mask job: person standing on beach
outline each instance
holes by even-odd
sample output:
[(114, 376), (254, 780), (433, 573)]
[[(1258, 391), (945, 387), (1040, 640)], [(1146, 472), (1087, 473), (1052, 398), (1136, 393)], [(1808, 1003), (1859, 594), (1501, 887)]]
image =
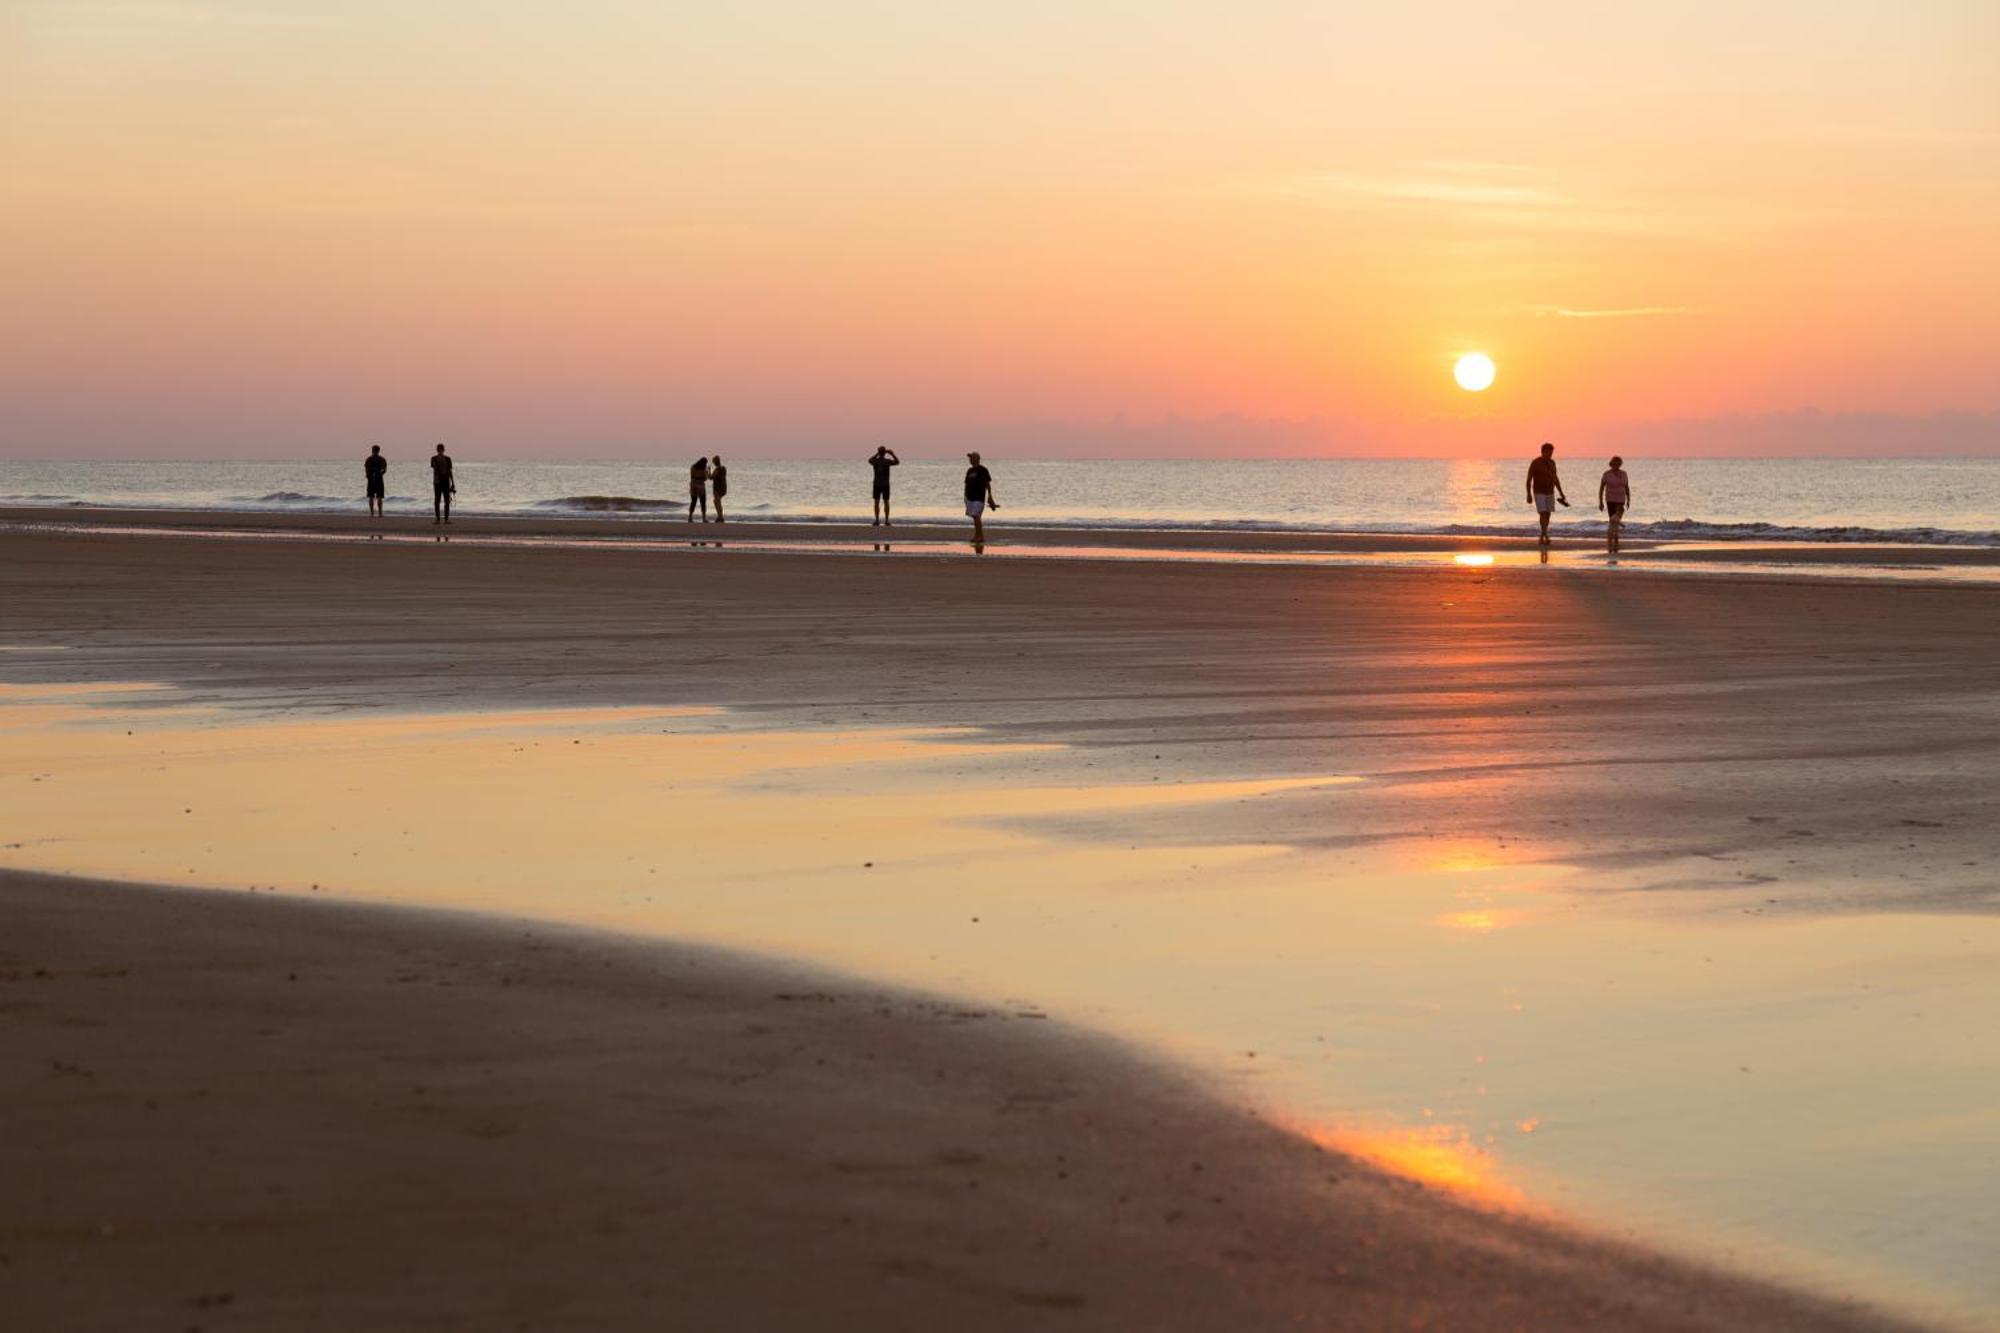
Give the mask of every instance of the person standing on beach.
[(454, 461), (448, 456), (444, 443), (438, 443), (430, 463), (433, 474), (434, 525), (451, 523), (450, 513), (455, 490)]
[(700, 509), (703, 523), (708, 521), (707, 495), (708, 469), (708, 461), (705, 456), (697, 458), (690, 468), (690, 502), (688, 516), (688, 522), (694, 522), (696, 509)]
[(1554, 458), (1555, 445), (1546, 442), (1541, 445), (1539, 457), (1530, 463), (1526, 480), (1528, 501), (1534, 505), (1537, 511), (1540, 530), (1540, 545), (1550, 545), (1549, 526), (1554, 506), (1558, 501), (1566, 508), (1569, 503), (1563, 491)]
[(964, 491), (966, 513), (974, 523), (974, 544), (984, 544), (983, 513), (989, 509), (997, 511), (998, 505), (994, 499), (991, 474), (981, 463), (979, 452), (968, 452), (969, 465), (965, 476)]
[(364, 471), (368, 508), (371, 517), (378, 518), (382, 516), (386, 487), (387, 460), (382, 456), (380, 446), (373, 446), (370, 454), (364, 461)]
[(881, 445), (868, 461), (873, 471), (872, 494), (874, 509), (873, 525), (894, 526), (890, 520), (891, 482), (891, 469), (900, 465), (900, 460), (894, 451)]
[(708, 470), (708, 479), (712, 490), (716, 523), (725, 522), (723, 501), (727, 491), (727, 470), (721, 458), (717, 455), (711, 458)]
[(1622, 457), (1614, 456), (1610, 460), (1608, 468), (1601, 477), (1598, 498), (1600, 510), (1607, 512), (1607, 550), (1614, 555), (1619, 551), (1623, 516), (1630, 502), (1629, 478), (1623, 469)]

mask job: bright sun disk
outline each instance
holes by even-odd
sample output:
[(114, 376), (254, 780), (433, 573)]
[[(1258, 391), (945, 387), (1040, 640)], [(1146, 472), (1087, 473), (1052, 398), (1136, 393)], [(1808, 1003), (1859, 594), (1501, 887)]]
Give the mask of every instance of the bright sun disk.
[(1495, 376), (1495, 365), (1491, 358), (1483, 353), (1474, 352), (1461, 356), (1456, 363), (1454, 369), (1455, 380), (1462, 389), (1472, 392), (1483, 391), (1493, 383)]

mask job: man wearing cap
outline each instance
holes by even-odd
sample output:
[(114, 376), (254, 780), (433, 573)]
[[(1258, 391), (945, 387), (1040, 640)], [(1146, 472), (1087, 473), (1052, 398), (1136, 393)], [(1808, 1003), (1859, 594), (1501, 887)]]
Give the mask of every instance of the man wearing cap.
[(1569, 504), (1561, 484), (1554, 458), (1555, 448), (1552, 443), (1542, 443), (1539, 457), (1529, 464), (1526, 481), (1527, 500), (1536, 507), (1540, 531), (1539, 543), (1544, 546), (1550, 545), (1549, 526), (1554, 507), (1558, 501), (1566, 508)]

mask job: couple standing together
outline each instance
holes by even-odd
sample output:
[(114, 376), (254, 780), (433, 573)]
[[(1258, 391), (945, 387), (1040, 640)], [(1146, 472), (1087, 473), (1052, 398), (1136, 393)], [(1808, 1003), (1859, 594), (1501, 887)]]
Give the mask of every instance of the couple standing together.
[[(966, 454), (969, 463), (964, 482), (965, 511), (974, 524), (974, 542), (983, 542), (983, 514), (989, 509), (996, 510), (1000, 507), (994, 499), (991, 472), (982, 465), (980, 455), (977, 451)], [(873, 526), (891, 526), (891, 469), (900, 465), (900, 460), (893, 450), (882, 445), (868, 460), (872, 473)]]
[[(1568, 507), (1554, 459), (1555, 445), (1546, 442), (1541, 445), (1540, 456), (1530, 463), (1526, 479), (1527, 499), (1537, 510), (1541, 545), (1550, 546), (1550, 522), (1556, 502)], [(1619, 548), (1623, 516), (1630, 502), (1630, 485), (1621, 457), (1613, 456), (1600, 480), (1597, 507), (1607, 513), (1607, 548), (1615, 554)]]
[(712, 490), (715, 521), (726, 522), (723, 502), (728, 489), (727, 470), (719, 455), (711, 457), (698, 457), (690, 467), (690, 498), (688, 521), (693, 523), (698, 508), (704, 522), (708, 521), (709, 494)]

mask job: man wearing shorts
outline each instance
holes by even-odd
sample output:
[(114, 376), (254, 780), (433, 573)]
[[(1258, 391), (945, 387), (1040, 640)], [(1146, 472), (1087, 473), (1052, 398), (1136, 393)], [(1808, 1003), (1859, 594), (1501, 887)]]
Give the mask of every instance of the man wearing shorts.
[(895, 452), (882, 445), (868, 461), (873, 472), (872, 495), (874, 507), (873, 525), (890, 526), (891, 469), (899, 465), (900, 461)]
[(434, 525), (450, 523), (450, 512), (455, 489), (454, 465), (443, 444), (439, 443), (430, 462), (433, 473)]
[(1607, 550), (1614, 555), (1619, 549), (1623, 517), (1630, 501), (1629, 479), (1622, 466), (1622, 457), (1615, 456), (1610, 459), (1609, 467), (1601, 476), (1599, 492), (1599, 508), (1607, 513)]
[(997, 502), (993, 499), (991, 474), (981, 463), (979, 453), (971, 452), (967, 455), (970, 465), (965, 476), (964, 491), (966, 513), (974, 523), (974, 544), (984, 544), (983, 513), (989, 509), (998, 510)]
[(1531, 462), (1527, 475), (1527, 497), (1537, 510), (1540, 532), (1540, 545), (1550, 545), (1549, 525), (1555, 503), (1559, 502), (1566, 508), (1569, 504), (1563, 491), (1553, 456), (1555, 449), (1553, 443), (1541, 444), (1540, 456)]
[(386, 489), (385, 484), (387, 460), (382, 456), (380, 446), (373, 446), (370, 454), (364, 461), (364, 473), (366, 485), (366, 495), (370, 516), (378, 518), (382, 515)]
[(713, 498), (715, 519), (718, 523), (726, 521), (724, 515), (724, 501), (727, 491), (727, 469), (718, 455), (711, 458), (708, 473), (708, 478)]

